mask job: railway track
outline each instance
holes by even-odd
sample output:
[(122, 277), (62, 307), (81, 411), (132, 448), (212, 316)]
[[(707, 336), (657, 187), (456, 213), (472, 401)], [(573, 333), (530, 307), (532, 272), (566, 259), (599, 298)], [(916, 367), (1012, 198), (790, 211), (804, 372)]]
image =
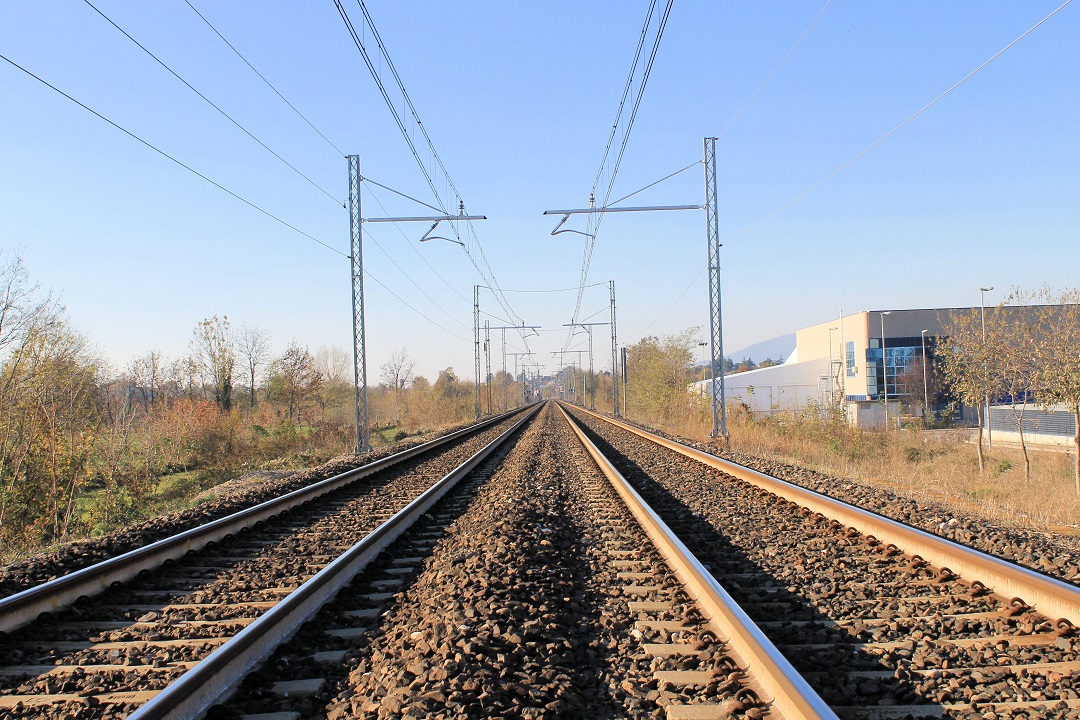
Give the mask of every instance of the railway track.
[(1080, 642), (1059, 616), (1076, 620), (1080, 595), (1076, 588), (893, 523), (575, 408), (573, 421), (551, 402), (534, 417), (505, 420), (475, 436), (449, 460), (416, 458), (368, 477), (354, 497), (340, 489), (322, 506), (306, 506), (277, 519), (77, 604), (72, 610), (10, 633), (0, 651), (0, 718), (43, 717), (225, 718), (468, 717), (866, 718), (925, 717), (1003, 718), (1080, 717)]
[(758, 625), (839, 716), (852, 718), (933, 717), (1009, 718), (1080, 717), (1080, 645), (1071, 626), (1080, 619), (1080, 588), (964, 547), (577, 408), (572, 411), (600, 446)]
[(7, 633), (0, 647), (0, 717), (124, 717), (246, 629), (251, 628), (355, 544), (457, 466), (467, 462), (521, 419), (505, 415), (259, 505), (0, 600), (0, 629)]

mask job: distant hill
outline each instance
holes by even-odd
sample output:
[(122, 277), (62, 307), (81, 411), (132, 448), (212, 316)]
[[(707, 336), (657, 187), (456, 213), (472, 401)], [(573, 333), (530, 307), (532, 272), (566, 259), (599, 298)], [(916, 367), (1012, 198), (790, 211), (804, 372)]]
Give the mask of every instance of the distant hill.
[(758, 363), (767, 358), (787, 360), (796, 348), (796, 335), (791, 333), (753, 344), (742, 349), (724, 353), (736, 363), (747, 357)]

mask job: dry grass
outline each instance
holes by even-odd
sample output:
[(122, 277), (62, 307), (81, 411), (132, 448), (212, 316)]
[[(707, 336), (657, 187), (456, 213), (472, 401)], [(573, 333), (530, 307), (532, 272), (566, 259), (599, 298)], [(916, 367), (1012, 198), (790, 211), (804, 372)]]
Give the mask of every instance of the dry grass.
[[(987, 456), (986, 473), (979, 473), (975, 445), (966, 441), (964, 432), (928, 432), (915, 427), (892, 433), (854, 429), (839, 421), (828, 422), (813, 416), (754, 419), (737, 411), (727, 416), (732, 451), (806, 467), (822, 473), (876, 487), (886, 487), (904, 496), (929, 500), (1006, 525), (1020, 526), (1042, 531), (1080, 535), (1080, 498), (1076, 494), (1071, 455), (1058, 449), (1031, 450), (1031, 480), (1025, 480), (1021, 449), (996, 443)], [(679, 420), (658, 423), (654, 426), (690, 439), (707, 440), (711, 427), (711, 412), (695, 406), (673, 416)], [(647, 418), (633, 418), (651, 424)]]

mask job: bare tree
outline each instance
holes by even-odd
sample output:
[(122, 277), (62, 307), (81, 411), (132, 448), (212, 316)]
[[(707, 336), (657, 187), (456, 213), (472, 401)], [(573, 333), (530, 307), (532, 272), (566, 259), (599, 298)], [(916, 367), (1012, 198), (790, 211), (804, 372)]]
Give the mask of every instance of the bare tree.
[(1027, 310), (1033, 295), (1014, 288), (1008, 300), (1009, 306), (1017, 306), (1017, 311), (1007, 313), (1008, 308), (1002, 304), (993, 309), (987, 319), (987, 339), (990, 346), (989, 350), (1000, 358), (997, 368), (1000, 378), (1000, 385), (1008, 399), (1016, 424), (1025, 464), (1025, 479), (1030, 481), (1030, 460), (1023, 428), (1023, 420), (1031, 398), (1038, 396), (1040, 377), (1037, 362), (1038, 349), (1044, 341), (1044, 329), (1041, 319)]
[(301, 347), (294, 339), (289, 344), (284, 354), (275, 361), (273, 368), (290, 416), (298, 426), (302, 424), (302, 418), (304, 410), (314, 398), (323, 380), (315, 367), (314, 359), (306, 347)]
[(391, 357), (381, 368), (380, 380), (395, 391), (399, 393), (407, 387), (416, 363), (410, 356), (406, 347), (392, 353)]
[(408, 355), (407, 347), (393, 352), (390, 358), (381, 368), (380, 379), (382, 383), (390, 388), (392, 392), (393, 423), (399, 423), (402, 412), (403, 393), (409, 383), (416, 362)]
[(316, 368), (327, 382), (334, 384), (351, 384), (351, 375), (350, 371), (351, 357), (344, 349), (337, 345), (328, 346), (324, 345), (318, 348), (314, 357)]
[(983, 405), (984, 398), (1001, 394), (1000, 355), (992, 351), (990, 342), (991, 332), (984, 337), (979, 310), (973, 309), (972, 313), (958, 313), (950, 316), (944, 326), (948, 337), (938, 344), (937, 351), (952, 394), (977, 409), (978, 427), (978, 444), (977, 451), (980, 473), (985, 470), (983, 443), (984, 410)]
[(227, 412), (231, 409), (232, 399), (233, 374), (236, 360), (235, 340), (227, 315), (219, 319), (216, 315), (210, 319), (205, 319), (197, 325), (193, 332), (194, 338), (192, 342), (193, 351), (203, 371), (209, 378), (213, 386), (214, 400), (223, 411)]
[(254, 408), (256, 404), (256, 379), (258, 369), (267, 363), (270, 357), (270, 346), (272, 335), (268, 330), (257, 326), (244, 324), (241, 328), (236, 339), (237, 349), (246, 369), (248, 374), (250, 395), (250, 407)]
[(338, 345), (325, 346), (319, 347), (314, 357), (314, 365), (322, 380), (316, 394), (316, 399), (322, 413), (322, 419), (326, 422), (329, 409), (334, 408), (345, 410), (352, 390), (351, 355)]
[(142, 399), (145, 411), (149, 411), (156, 399), (165, 374), (164, 363), (164, 357), (161, 351), (154, 349), (143, 355), (133, 359), (129, 366), (129, 372), (132, 380)]

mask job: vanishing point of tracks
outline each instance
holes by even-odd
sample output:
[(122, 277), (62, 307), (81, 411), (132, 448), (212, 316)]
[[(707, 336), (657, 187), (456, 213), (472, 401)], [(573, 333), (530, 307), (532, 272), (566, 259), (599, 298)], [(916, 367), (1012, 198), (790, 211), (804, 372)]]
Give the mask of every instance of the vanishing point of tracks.
[(310, 494), (218, 522), (213, 538), (189, 534), (163, 546), (130, 569), (118, 558), (0, 601), (0, 718), (216, 717), (243, 718), (453, 717), (886, 718), (1080, 718), (1080, 644), (1069, 620), (1080, 623), (1080, 589), (583, 411), (548, 403), (333, 478)]

